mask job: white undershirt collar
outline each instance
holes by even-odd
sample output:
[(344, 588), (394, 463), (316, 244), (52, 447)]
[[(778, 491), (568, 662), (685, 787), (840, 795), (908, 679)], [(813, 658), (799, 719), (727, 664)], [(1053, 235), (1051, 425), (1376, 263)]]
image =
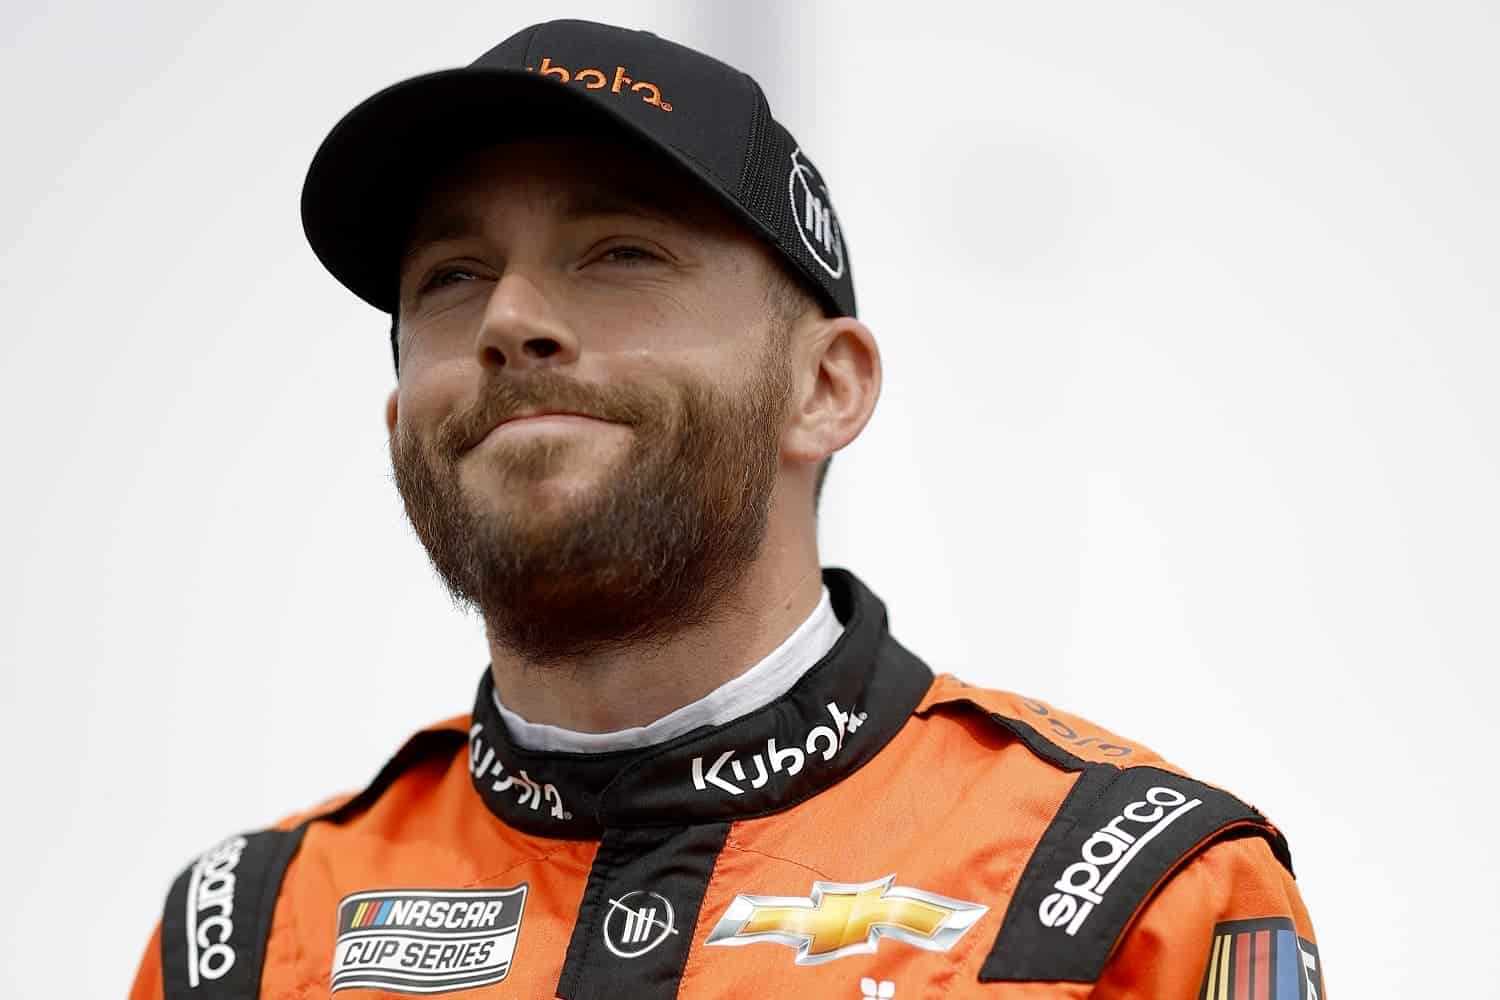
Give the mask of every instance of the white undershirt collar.
[(493, 699), (513, 744), (527, 749), (546, 752), (600, 753), (644, 748), (667, 741), (699, 727), (721, 725), (764, 706), (784, 694), (833, 647), (844, 629), (834, 613), (826, 585), (815, 609), (791, 635), (761, 661), (698, 700), (681, 707), (647, 725), (605, 733), (588, 733), (527, 721), (501, 703), (497, 692)]

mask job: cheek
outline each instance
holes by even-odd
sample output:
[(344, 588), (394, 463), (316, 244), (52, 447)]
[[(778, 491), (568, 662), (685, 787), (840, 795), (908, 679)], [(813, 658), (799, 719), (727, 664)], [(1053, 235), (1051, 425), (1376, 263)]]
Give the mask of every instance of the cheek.
[(749, 327), (763, 320), (763, 296), (751, 299), (740, 284), (717, 270), (705, 269), (675, 276), (674, 280), (636, 286), (626, 289), (601, 283), (579, 284), (556, 298), (558, 315), (578, 336), (583, 355), (592, 351), (616, 355), (650, 353), (680, 359), (685, 364), (702, 366), (718, 353), (738, 345)]
[(464, 379), (457, 364), (431, 364), (430, 359), (413, 356), (408, 367), (407, 358), (403, 360), (397, 399), (397, 430), (409, 438), (430, 441), (444, 429), (445, 421), (451, 421), (455, 413), (462, 411), (469, 380)]
[(401, 337), (398, 343), (403, 379), (409, 367), (423, 369), (439, 366), (470, 355), (474, 350), (474, 333), (482, 316), (482, 308), (472, 308), (466, 316), (460, 306), (450, 307), (442, 317), (411, 318), (404, 321)]

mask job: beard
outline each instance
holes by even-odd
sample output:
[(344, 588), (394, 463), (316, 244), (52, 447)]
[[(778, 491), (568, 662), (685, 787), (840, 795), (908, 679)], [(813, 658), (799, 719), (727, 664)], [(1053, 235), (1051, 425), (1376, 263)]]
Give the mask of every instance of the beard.
[[(681, 373), (657, 389), (642, 385), (587, 385), (547, 368), (490, 379), (474, 406), (440, 421), (429, 444), (399, 425), (390, 442), (394, 478), (408, 517), (455, 604), (482, 614), (491, 640), (531, 664), (547, 664), (619, 647), (661, 645), (681, 630), (712, 621), (726, 595), (744, 578), (764, 544), (779, 461), (779, 440), (791, 385), (790, 358), (775, 335), (759, 367), (737, 391), (726, 391), (707, 380)], [(498, 506), (464, 488), (458, 464), (472, 444), (501, 418), (528, 408), (568, 410), (630, 426), (630, 444), (589, 486), (543, 507), (514, 502)], [(547, 435), (498, 448), (493, 454), (467, 456), (490, 490), (518, 492), (564, 470), (581, 445), (570, 437)]]

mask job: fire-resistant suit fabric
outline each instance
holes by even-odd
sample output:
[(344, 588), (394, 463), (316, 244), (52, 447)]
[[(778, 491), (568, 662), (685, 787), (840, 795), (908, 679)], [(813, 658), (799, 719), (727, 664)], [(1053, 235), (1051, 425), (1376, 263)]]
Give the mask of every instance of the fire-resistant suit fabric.
[(1165, 1000), (1308, 1000), (1324, 996), (1321, 961), (1282, 834), (1258, 812), (1222, 790), (1187, 776), (1146, 748), (1042, 702), (937, 676), (889, 635), (884, 604), (850, 572), (824, 570), (843, 636), (785, 696), (725, 726), (703, 728), (656, 747), (608, 754), (537, 753), (512, 745), (495, 708), (487, 670), (471, 714), (417, 733), (363, 792), (257, 832), (231, 837), (197, 857), (173, 884), (130, 995), (135, 1000), (449, 996), (459, 1000), (784, 997)]

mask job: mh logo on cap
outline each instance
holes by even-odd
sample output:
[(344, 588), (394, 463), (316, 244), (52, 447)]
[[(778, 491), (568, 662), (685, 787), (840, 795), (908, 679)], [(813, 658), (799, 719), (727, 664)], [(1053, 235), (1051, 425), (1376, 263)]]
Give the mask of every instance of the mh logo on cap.
[(791, 155), (792, 167), (787, 181), (792, 214), (802, 241), (813, 258), (836, 280), (843, 276), (845, 263), (841, 232), (825, 183), (813, 165), (804, 158), (798, 147)]
[(553, 64), (550, 57), (543, 56), (539, 70), (528, 65), (527, 70), (551, 77), (563, 83), (571, 82), (581, 84), (587, 89), (596, 90), (609, 86), (611, 93), (622, 94), (622, 87), (628, 86), (631, 92), (641, 93), (643, 102), (657, 107), (666, 112), (673, 111), (673, 105), (662, 100), (660, 88), (648, 81), (636, 81), (627, 75), (624, 65), (615, 65), (612, 81), (601, 69), (591, 68), (571, 71), (565, 67)]

